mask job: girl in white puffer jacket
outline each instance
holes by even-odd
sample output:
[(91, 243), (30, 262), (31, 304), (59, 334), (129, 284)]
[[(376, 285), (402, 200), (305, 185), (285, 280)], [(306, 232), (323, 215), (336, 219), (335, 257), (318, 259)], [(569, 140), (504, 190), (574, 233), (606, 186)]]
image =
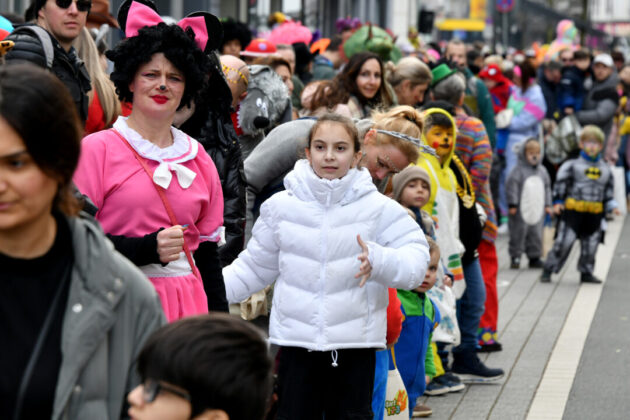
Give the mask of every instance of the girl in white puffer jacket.
[(361, 156), (357, 131), (350, 119), (329, 113), (320, 118), (311, 130), (306, 154), (308, 160), (299, 160), (284, 181), (286, 190), (273, 196), (263, 204), (246, 250), (223, 272), (228, 300), (237, 303), (276, 281), (270, 323), (270, 342), (281, 346), (278, 377), (279, 389), (279, 419), (335, 419), (339, 418), (372, 419), (371, 398), (374, 376), (374, 350), (385, 348), (388, 287), (410, 290), (421, 284), (429, 261), (428, 245), (420, 228), (400, 205), (377, 191), (367, 170), (355, 168)]

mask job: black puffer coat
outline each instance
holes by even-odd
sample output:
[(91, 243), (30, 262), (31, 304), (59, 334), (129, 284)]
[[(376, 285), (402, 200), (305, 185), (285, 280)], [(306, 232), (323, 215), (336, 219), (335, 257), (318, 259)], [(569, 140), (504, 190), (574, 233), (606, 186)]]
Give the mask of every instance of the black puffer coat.
[[(89, 76), (83, 62), (77, 56), (73, 47), (68, 53), (63, 49), (57, 40), (51, 35), (50, 37), (53, 45), (54, 53), (54, 57), (51, 70), (67, 87), (76, 106), (80, 117), (83, 123), (86, 121), (88, 112), (88, 102), (87, 93), (91, 88), (91, 84)], [(7, 39), (13, 41), (15, 45), (5, 56), (6, 61), (19, 60), (28, 61), (46, 69), (46, 58), (45, 53), (40, 41), (32, 32), (18, 31), (8, 36)]]
[(244, 248), (244, 232), (246, 205), (246, 184), (243, 166), (243, 161), (237, 135), (234, 129), (230, 114), (232, 98), (231, 92), (223, 76), (220, 63), (216, 54), (209, 54), (212, 63), (210, 78), (206, 91), (202, 96), (202, 100), (196, 104), (195, 111), (191, 118), (182, 125), (180, 129), (200, 142), (215, 163), (221, 182), (224, 200), (224, 224), (226, 231), (226, 244), (218, 249), (222, 266), (229, 265)]

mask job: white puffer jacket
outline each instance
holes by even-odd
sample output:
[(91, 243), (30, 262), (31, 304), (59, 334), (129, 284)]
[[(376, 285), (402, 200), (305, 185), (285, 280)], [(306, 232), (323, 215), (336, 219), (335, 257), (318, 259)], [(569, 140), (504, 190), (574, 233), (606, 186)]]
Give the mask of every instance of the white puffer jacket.
[[(352, 169), (343, 178), (330, 181), (317, 177), (307, 160), (299, 160), (283, 182), (287, 190), (276, 194), (264, 203), (247, 247), (231, 265), (222, 269), (229, 302), (239, 302), (276, 281), (270, 321), (270, 339), (273, 344), (299, 347), (320, 351), (347, 348), (385, 348), (387, 288), (413, 289), (422, 283), (429, 260), (428, 245), (418, 225), (398, 203), (377, 192), (368, 171)], [(372, 272), (364, 288), (359, 287), (360, 280), (354, 277), (359, 270), (361, 249), (357, 242), (358, 234), (368, 246)]]

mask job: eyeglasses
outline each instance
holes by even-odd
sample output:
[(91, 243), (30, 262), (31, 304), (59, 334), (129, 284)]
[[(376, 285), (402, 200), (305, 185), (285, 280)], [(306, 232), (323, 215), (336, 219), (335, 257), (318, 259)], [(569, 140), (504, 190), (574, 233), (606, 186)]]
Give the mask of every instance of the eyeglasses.
[(573, 62), (573, 58), (561, 58), (561, 61), (564, 63), (568, 63)]
[[(245, 86), (247, 86), (249, 82), (247, 78), (240, 70), (240, 68), (238, 69), (223, 64), (222, 67), (224, 75), (225, 73), (226, 79), (227, 81), (234, 84), (236, 84), (240, 81), (238, 79), (240, 78), (244, 82)], [(230, 72), (234, 72), (238, 73), (239, 78), (234, 79), (229, 76), (228, 76)], [(241, 67), (242, 68), (245, 66)]]
[(157, 397), (161, 391), (165, 391), (185, 399), (190, 402), (191, 401), (191, 397), (189, 393), (173, 386), (167, 384), (163, 382), (150, 379), (146, 379), (143, 385), (143, 398), (146, 403), (150, 403), (154, 401)]
[[(90, 8), (91, 8), (92, 2), (91, 0), (76, 0), (76, 6), (78, 11), (83, 12), (89, 12)], [(74, 0), (55, 0), (57, 6), (62, 9), (66, 9), (69, 8)]]

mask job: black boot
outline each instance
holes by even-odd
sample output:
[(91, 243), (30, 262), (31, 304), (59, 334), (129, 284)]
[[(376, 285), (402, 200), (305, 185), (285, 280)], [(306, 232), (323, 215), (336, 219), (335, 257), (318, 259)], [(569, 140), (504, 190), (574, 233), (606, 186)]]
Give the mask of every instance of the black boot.
[(516, 257), (511, 259), (511, 263), (510, 268), (513, 269), (519, 269), (520, 267), (520, 258)]
[(550, 270), (544, 269), (540, 277), (540, 281), (543, 283), (547, 283), (551, 282), (551, 276), (552, 274)]
[(496, 381), (504, 376), (504, 371), (499, 368), (489, 368), (480, 360), (475, 351), (466, 351), (462, 352), (457, 352), (453, 353), (454, 359), (452, 370), (464, 383), (483, 383)]
[(544, 266), (544, 265), (543, 261), (539, 258), (530, 258), (529, 261), (529, 268), (543, 268)]
[(580, 281), (583, 283), (600, 284), (604, 282), (593, 275), (594, 274), (588, 273), (581, 273)]

